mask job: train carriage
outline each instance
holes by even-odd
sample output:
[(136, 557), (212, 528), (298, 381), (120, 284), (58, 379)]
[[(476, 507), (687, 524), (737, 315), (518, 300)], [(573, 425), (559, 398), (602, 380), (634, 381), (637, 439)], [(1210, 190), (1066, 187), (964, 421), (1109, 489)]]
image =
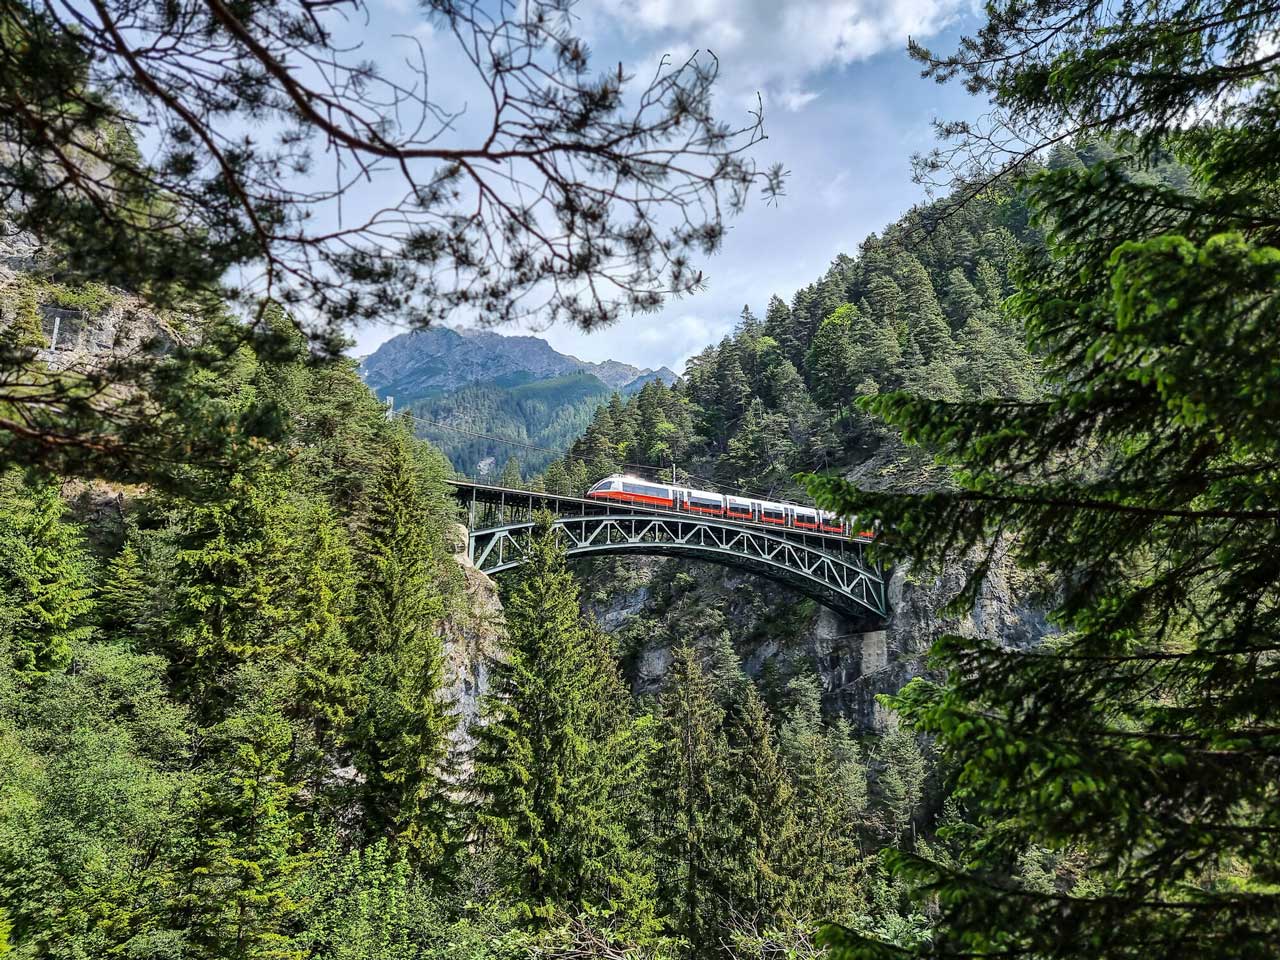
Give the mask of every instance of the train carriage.
[[(643, 505), (702, 515), (728, 518), (733, 520), (780, 526), (823, 534), (848, 536), (852, 526), (833, 514), (802, 505), (721, 494), (716, 492), (663, 484), (622, 475), (614, 475), (603, 479), (587, 490), (586, 498)], [(870, 537), (871, 531), (862, 531), (857, 536)]]
[(676, 488), (678, 508), (686, 512), (715, 516), (724, 516), (726, 511), (725, 503), (726, 499), (723, 495), (714, 492), (685, 488)]

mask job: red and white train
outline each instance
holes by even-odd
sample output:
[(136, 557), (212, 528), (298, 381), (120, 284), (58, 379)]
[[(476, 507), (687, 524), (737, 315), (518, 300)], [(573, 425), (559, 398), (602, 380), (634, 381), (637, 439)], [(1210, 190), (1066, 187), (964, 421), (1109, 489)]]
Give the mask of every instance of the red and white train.
[[(708, 515), (740, 521), (781, 526), (832, 535), (853, 536), (850, 525), (834, 514), (795, 504), (728, 495), (655, 482), (625, 475), (612, 475), (599, 481), (587, 491), (586, 498), (645, 505), (663, 509)], [(871, 531), (860, 531), (855, 536), (868, 538), (873, 535)]]

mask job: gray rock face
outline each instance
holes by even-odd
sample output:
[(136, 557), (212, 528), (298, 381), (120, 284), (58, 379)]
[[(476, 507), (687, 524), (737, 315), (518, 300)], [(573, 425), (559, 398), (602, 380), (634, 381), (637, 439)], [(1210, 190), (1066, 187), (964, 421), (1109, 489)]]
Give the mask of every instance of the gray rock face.
[(34, 237), (16, 229), (7, 221), (0, 219), (0, 268), (15, 271), (29, 271), (37, 265), (40, 248)]
[[(149, 307), (143, 299), (118, 289), (104, 288), (99, 304), (92, 309), (59, 305), (56, 297), (39, 305), (39, 327), (45, 343), (38, 356), (51, 370), (88, 372), (100, 370), (114, 360), (128, 360), (165, 352), (186, 339), (184, 319), (178, 316), (166, 317)], [(9, 230), (0, 220), (0, 331), (14, 321), (15, 296), (25, 282), (23, 276), (39, 265), (41, 249), (29, 235)]]
[(496, 584), (486, 575), (475, 568), (466, 555), (467, 530), (459, 524), (455, 531), (453, 550), (463, 574), (467, 599), (467, 614), (444, 625), (445, 652), (450, 684), (450, 691), (460, 718), (455, 734), (455, 745), (465, 751), (471, 747), (470, 729), (480, 716), (482, 701), (489, 689), (490, 667), (495, 657), (500, 656), (504, 634), (501, 603)]
[[(893, 614), (887, 624), (850, 621), (761, 578), (709, 565), (635, 558), (598, 566), (587, 578), (595, 587), (589, 608), (602, 627), (625, 638), (639, 636), (628, 659), (634, 692), (652, 695), (664, 686), (672, 655), (668, 631), (659, 627), (666, 601), (657, 585), (674, 568), (695, 574), (694, 608), (719, 613), (709, 621), (728, 628), (747, 674), (759, 678), (771, 660), (790, 668), (816, 671), (828, 709), (850, 717), (861, 729), (884, 731), (891, 718), (877, 700), (879, 694), (896, 692), (915, 677), (928, 675), (925, 657), (933, 642), (946, 633), (989, 638), (1016, 649), (1032, 646), (1054, 630), (1044, 615), (1047, 604), (1040, 586), (1004, 559), (996, 563), (983, 583), (978, 602), (963, 616), (944, 616), (943, 609), (961, 587), (968, 563), (958, 561), (939, 576), (921, 577), (905, 566), (893, 571), (888, 589)], [(623, 564), (634, 580), (612, 591), (603, 584), (615, 582)], [(778, 611), (800, 611), (801, 618), (778, 622)], [(698, 636), (695, 641), (710, 643), (711, 636)]]
[(976, 604), (962, 616), (945, 615), (944, 608), (961, 586), (971, 562), (962, 560), (948, 566), (940, 575), (918, 576), (907, 565), (894, 570), (888, 587), (892, 614), (885, 630), (866, 633), (861, 639), (861, 654), (858, 673), (836, 691), (841, 708), (867, 728), (884, 729), (887, 713), (875, 698), (881, 693), (894, 693), (915, 677), (929, 675), (924, 658), (932, 644), (944, 634), (987, 638), (1010, 648), (1028, 648), (1055, 632), (1045, 613), (1049, 605), (1041, 585), (1033, 581), (1006, 559), (996, 561), (981, 587)]

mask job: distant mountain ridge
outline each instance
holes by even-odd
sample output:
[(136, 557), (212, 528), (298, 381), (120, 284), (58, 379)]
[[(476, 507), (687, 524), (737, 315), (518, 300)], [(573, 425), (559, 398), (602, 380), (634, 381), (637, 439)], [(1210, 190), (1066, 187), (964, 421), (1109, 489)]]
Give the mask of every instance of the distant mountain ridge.
[(438, 326), (393, 337), (360, 362), (360, 373), (379, 398), (393, 397), (395, 408), (418, 416), (417, 433), (440, 447), (459, 472), (486, 477), (501, 471), (509, 459), (516, 459), (525, 478), (539, 471), (564, 451), (586, 426), (595, 410), (615, 393), (630, 395), (655, 379), (670, 384), (678, 378), (669, 368), (647, 369), (613, 360), (591, 362), (558, 352), (545, 341), (532, 335), (508, 336), (491, 331)]
[(674, 381), (677, 375), (667, 367), (654, 370), (611, 360), (595, 363), (557, 352), (543, 339), (528, 335), (508, 336), (491, 331), (440, 326), (398, 335), (385, 342), (361, 363), (361, 376), (379, 396), (393, 395), (397, 401), (419, 398), (479, 383), (498, 383), (510, 377), (513, 382), (548, 379), (575, 373), (588, 373), (613, 390), (625, 391), (639, 378)]

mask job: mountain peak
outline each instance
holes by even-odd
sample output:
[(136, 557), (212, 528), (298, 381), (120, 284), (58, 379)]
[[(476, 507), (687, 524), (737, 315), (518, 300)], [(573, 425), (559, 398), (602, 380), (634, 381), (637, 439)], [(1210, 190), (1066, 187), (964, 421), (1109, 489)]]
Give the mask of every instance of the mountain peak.
[(531, 335), (507, 335), (483, 328), (440, 326), (394, 336), (361, 362), (361, 375), (379, 396), (393, 395), (400, 401), (456, 389), (469, 384), (547, 379), (578, 372), (589, 373), (614, 390), (637, 389), (649, 380), (659, 378), (669, 383), (677, 378), (666, 366), (656, 371), (609, 359), (598, 363), (559, 353), (546, 341)]

